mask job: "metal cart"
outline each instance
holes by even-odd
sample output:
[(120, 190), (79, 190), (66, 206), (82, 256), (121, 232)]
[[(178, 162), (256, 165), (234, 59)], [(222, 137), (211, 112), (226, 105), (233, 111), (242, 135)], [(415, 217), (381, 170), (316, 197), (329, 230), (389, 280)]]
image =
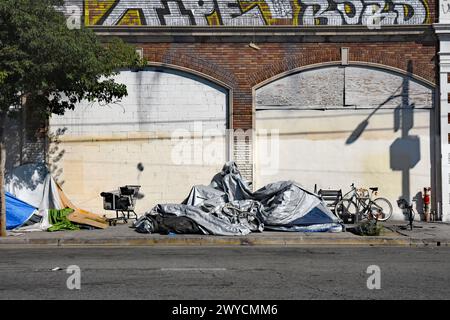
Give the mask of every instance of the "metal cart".
[(116, 225), (118, 221), (122, 221), (126, 223), (131, 219), (137, 219), (137, 215), (135, 211), (136, 197), (137, 196), (141, 186), (133, 185), (128, 185), (121, 187), (117, 190), (109, 192), (103, 192), (100, 194), (103, 198), (103, 209), (110, 211), (116, 211), (116, 218), (107, 219), (110, 225)]

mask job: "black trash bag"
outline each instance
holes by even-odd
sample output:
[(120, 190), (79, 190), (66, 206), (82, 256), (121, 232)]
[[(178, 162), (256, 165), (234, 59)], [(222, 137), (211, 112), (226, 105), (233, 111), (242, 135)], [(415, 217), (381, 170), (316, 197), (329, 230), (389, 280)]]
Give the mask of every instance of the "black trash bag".
[(167, 234), (171, 233), (182, 234), (205, 234), (199, 227), (192, 219), (182, 216), (173, 216), (151, 215), (147, 214), (136, 221), (133, 226), (138, 233), (142, 233), (149, 234), (154, 233)]
[(182, 234), (203, 234), (202, 230), (199, 227), (193, 220), (187, 217), (181, 216), (164, 216), (158, 215), (154, 217), (158, 224), (158, 228), (157, 232), (161, 234), (167, 234), (171, 233)]

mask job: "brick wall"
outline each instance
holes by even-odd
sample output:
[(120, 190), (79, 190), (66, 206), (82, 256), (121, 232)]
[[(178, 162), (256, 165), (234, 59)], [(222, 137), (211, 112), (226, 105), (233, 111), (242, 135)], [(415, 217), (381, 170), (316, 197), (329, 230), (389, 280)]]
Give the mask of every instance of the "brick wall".
[(436, 78), (435, 60), (436, 56), (436, 48), (434, 43), (422, 43), (418, 42), (381, 43), (257, 43), (261, 49), (257, 51), (247, 46), (247, 43), (139, 43), (135, 46), (144, 48), (144, 54), (150, 62), (158, 62), (171, 64), (188, 68), (208, 75), (229, 85), (233, 90), (233, 128), (252, 129), (252, 88), (262, 82), (281, 73), (297, 68), (309, 65), (341, 61), (340, 51), (341, 47), (349, 47), (349, 61), (375, 63), (407, 71), (409, 61), (412, 68), (412, 73), (435, 84)]

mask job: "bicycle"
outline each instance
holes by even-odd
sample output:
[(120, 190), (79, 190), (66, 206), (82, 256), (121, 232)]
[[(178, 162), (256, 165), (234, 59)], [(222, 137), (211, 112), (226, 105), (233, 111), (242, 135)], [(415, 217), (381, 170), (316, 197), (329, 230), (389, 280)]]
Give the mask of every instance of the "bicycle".
[(344, 195), (342, 200), (340, 200), (336, 206), (335, 213), (337, 216), (347, 222), (348, 218), (352, 218), (353, 223), (363, 219), (374, 219), (377, 221), (386, 221), (391, 218), (393, 209), (391, 204), (386, 198), (377, 198), (372, 200), (373, 196), (377, 194), (379, 188), (375, 187), (369, 188), (369, 190), (361, 188), (357, 189), (353, 183), (349, 192)]
[[(398, 207), (404, 211), (405, 212), (406, 210), (407, 217), (409, 222), (408, 225), (411, 231), (412, 230), (415, 228), (423, 228), (420, 226), (414, 226), (413, 223), (415, 219), (415, 215), (416, 213), (413, 207), (413, 204), (408, 202), (407, 200), (402, 198), (402, 199), (397, 200)], [(406, 229), (408, 227), (401, 227), (402, 229)]]

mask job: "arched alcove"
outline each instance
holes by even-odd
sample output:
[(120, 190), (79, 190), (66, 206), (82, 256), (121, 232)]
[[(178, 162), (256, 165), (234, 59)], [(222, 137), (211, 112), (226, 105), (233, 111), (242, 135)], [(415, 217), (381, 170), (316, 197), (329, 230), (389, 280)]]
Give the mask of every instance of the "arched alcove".
[(116, 189), (120, 186), (129, 184), (140, 185), (144, 198), (138, 202), (138, 212), (143, 213), (157, 203), (180, 203), (195, 184), (207, 184), (228, 158), (228, 141), (226, 133), (229, 123), (229, 89), (192, 73), (156, 65), (139, 71), (123, 70), (116, 77), (117, 82), (127, 84), (128, 96), (117, 102), (106, 106), (84, 102), (62, 116), (53, 116), (50, 121), (50, 131), (54, 135), (59, 135), (56, 141), (52, 142), (50, 160), (54, 174), (64, 183), (63, 188), (76, 204), (95, 212), (102, 212), (102, 200), (98, 193)]
[[(392, 201), (397, 218), (403, 218), (395, 202), (400, 197), (412, 199), (426, 187), (435, 185), (435, 138), (437, 130), (434, 112), (434, 88), (429, 84), (393, 70), (361, 65), (342, 66), (338, 65), (328, 65), (323, 67), (307, 68), (270, 79), (255, 89), (255, 127), (257, 131), (255, 178), (256, 188), (275, 180), (294, 180), (312, 191), (317, 184), (318, 189), (341, 189), (348, 192), (351, 182), (361, 187), (379, 186), (381, 195)], [(422, 211), (419, 200), (418, 211)]]

